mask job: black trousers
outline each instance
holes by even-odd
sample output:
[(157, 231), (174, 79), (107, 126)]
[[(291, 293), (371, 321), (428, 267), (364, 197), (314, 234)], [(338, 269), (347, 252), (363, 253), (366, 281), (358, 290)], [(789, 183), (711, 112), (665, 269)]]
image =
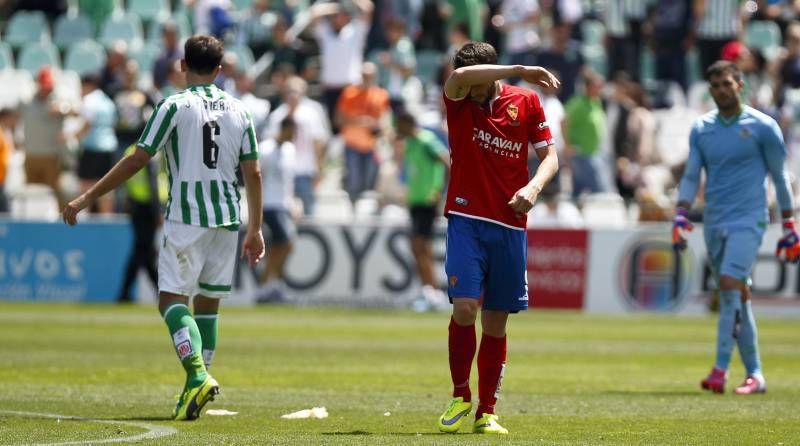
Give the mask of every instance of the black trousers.
[(134, 234), (133, 249), (130, 255), (123, 284), (118, 296), (118, 301), (123, 302), (134, 300), (130, 294), (130, 289), (134, 282), (140, 268), (144, 268), (154, 286), (158, 288), (158, 278), (154, 240), (157, 228), (157, 222), (159, 210), (149, 203), (145, 204), (129, 200), (129, 211)]

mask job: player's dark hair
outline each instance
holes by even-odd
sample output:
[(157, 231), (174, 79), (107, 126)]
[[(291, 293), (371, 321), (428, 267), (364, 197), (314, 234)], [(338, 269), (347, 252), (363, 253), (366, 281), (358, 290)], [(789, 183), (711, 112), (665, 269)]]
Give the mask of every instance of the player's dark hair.
[(734, 79), (739, 83), (742, 79), (742, 73), (738, 66), (734, 63), (729, 61), (720, 60), (713, 63), (706, 71), (706, 81), (710, 80), (712, 77), (723, 76), (730, 73)]
[(222, 43), (217, 39), (211, 36), (201, 35), (190, 37), (185, 43), (184, 48), (185, 60), (189, 71), (199, 74), (211, 74), (220, 64), (224, 54), (224, 49)]
[(498, 57), (495, 48), (490, 44), (483, 42), (468, 42), (461, 47), (455, 55), (453, 59), (453, 64), (455, 69), (463, 67), (484, 64), (497, 64)]
[(291, 116), (284, 118), (280, 123), (280, 127), (282, 130), (287, 129), (294, 129), (298, 126), (296, 122)]
[(404, 108), (399, 108), (395, 114), (395, 118), (396, 122), (404, 122), (409, 124), (413, 126), (417, 126), (416, 118), (408, 109)]

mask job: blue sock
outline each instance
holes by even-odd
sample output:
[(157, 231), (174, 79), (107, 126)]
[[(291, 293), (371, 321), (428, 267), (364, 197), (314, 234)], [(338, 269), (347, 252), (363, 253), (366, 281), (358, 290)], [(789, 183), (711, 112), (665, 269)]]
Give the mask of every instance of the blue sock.
[(761, 365), (759, 352), (758, 348), (757, 331), (755, 320), (752, 310), (750, 299), (742, 305), (740, 327), (737, 339), (740, 354), (748, 375), (761, 375)]
[(720, 304), (718, 325), (717, 340), (716, 359), (715, 366), (720, 369), (727, 370), (729, 366), (734, 345), (734, 340), (737, 336), (737, 321), (741, 306), (741, 291), (737, 290), (722, 290), (720, 293)]

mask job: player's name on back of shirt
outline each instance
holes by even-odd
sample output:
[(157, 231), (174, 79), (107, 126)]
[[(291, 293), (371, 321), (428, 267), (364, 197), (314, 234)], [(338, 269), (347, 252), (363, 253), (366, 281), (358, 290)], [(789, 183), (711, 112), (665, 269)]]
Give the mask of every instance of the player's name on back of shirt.
[[(215, 99), (213, 100), (205, 98), (201, 98), (203, 99), (202, 103), (205, 109), (211, 111), (228, 111), (232, 109), (229, 102), (222, 98)], [(186, 106), (190, 106), (188, 102)]]

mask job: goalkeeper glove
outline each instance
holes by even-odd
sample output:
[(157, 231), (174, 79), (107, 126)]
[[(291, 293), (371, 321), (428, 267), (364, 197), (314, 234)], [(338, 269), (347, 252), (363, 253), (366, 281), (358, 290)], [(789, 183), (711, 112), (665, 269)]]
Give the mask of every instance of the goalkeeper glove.
[(681, 252), (686, 249), (687, 246), (686, 233), (693, 230), (694, 226), (688, 219), (688, 210), (679, 206), (673, 219), (672, 236), (673, 249), (677, 252)]
[(789, 262), (796, 263), (800, 260), (800, 237), (795, 227), (795, 222), (793, 218), (784, 219), (783, 226), (783, 235), (779, 240), (776, 249), (776, 255), (778, 258)]

